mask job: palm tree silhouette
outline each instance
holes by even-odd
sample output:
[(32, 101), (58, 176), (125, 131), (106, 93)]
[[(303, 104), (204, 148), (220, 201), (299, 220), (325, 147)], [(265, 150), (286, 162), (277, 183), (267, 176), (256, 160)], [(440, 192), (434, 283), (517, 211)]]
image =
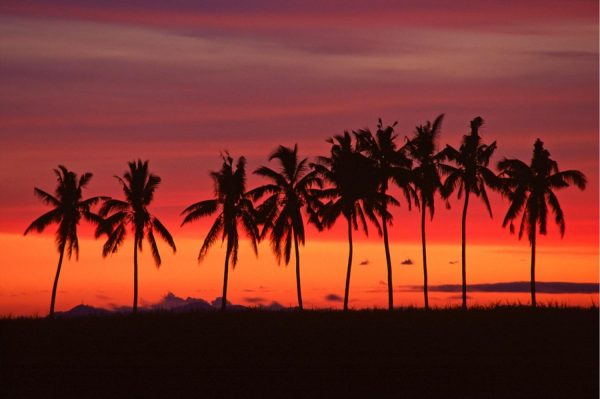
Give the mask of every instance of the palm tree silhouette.
[(77, 232), (77, 227), (82, 217), (86, 220), (95, 224), (99, 223), (100, 217), (90, 211), (91, 207), (104, 198), (98, 196), (82, 200), (82, 192), (92, 178), (92, 173), (84, 173), (79, 179), (76, 173), (69, 171), (64, 165), (59, 165), (58, 169), (54, 169), (58, 182), (54, 196), (38, 188), (34, 188), (34, 194), (46, 204), (52, 206), (52, 210), (44, 214), (32, 222), (23, 233), (27, 235), (32, 229), (41, 232), (52, 223), (57, 223), (56, 240), (59, 254), (59, 260), (53, 286), (50, 308), (49, 317), (53, 317), (57, 287), (65, 251), (67, 249), (67, 258), (70, 259), (74, 251), (77, 260), (79, 253), (79, 246)]
[(545, 149), (542, 141), (538, 138), (534, 144), (533, 154), (530, 166), (518, 159), (503, 159), (498, 164), (504, 188), (503, 192), (511, 202), (503, 222), (503, 227), (510, 223), (510, 232), (514, 233), (513, 221), (522, 213), (518, 236), (520, 240), (526, 229), (531, 247), (531, 306), (536, 307), (535, 268), (536, 244), (536, 237), (538, 229), (540, 234), (545, 235), (547, 231), (548, 205), (554, 215), (556, 224), (560, 227), (561, 239), (564, 235), (565, 229), (564, 214), (554, 190), (565, 188), (573, 184), (582, 191), (586, 188), (587, 180), (583, 173), (577, 170), (559, 171), (557, 162), (550, 158), (550, 153)]
[(413, 138), (408, 140), (405, 146), (409, 156), (416, 164), (413, 170), (413, 181), (420, 200), (421, 222), (422, 255), (423, 259), (424, 293), (425, 310), (429, 309), (428, 292), (427, 257), (426, 252), (425, 217), (426, 209), (429, 208), (431, 220), (433, 218), (435, 209), (434, 204), (435, 193), (442, 188), (439, 167), (439, 163), (445, 156), (443, 152), (437, 152), (437, 142), (439, 135), (444, 114), (440, 114), (433, 123), (428, 121), (425, 125), (417, 126)]
[(469, 135), (464, 135), (459, 150), (447, 144), (444, 152), (447, 158), (455, 163), (457, 167), (440, 164), (440, 168), (447, 176), (444, 185), (443, 193), (446, 198), (458, 187), (458, 200), (464, 194), (464, 203), (462, 217), (462, 308), (467, 309), (466, 255), (466, 230), (467, 210), (471, 193), (482, 199), (491, 217), (493, 216), (485, 185), (493, 189), (498, 189), (498, 178), (488, 167), (490, 159), (497, 147), (495, 140), (491, 145), (482, 144), (479, 129), (484, 122), (481, 117), (477, 117), (471, 121), (471, 131)]
[(397, 122), (384, 127), (381, 119), (379, 119), (375, 135), (368, 129), (362, 129), (355, 132), (357, 143), (357, 149), (362, 152), (372, 161), (377, 173), (377, 194), (374, 202), (376, 213), (380, 216), (382, 228), (387, 270), (388, 294), (388, 309), (393, 311), (393, 291), (391, 259), (387, 226), (392, 224), (392, 216), (387, 207), (393, 205), (400, 205), (398, 201), (387, 193), (390, 181), (394, 181), (404, 194), (410, 210), (412, 199), (417, 195), (411, 183), (411, 171), (412, 161), (405, 156), (403, 149), (398, 149), (396, 143), (397, 136), (393, 133)]
[(301, 289), (299, 242), (304, 246), (305, 242), (304, 223), (301, 210), (306, 206), (309, 214), (314, 214), (313, 208), (314, 200), (310, 190), (313, 185), (322, 187), (322, 183), (315, 170), (310, 170), (307, 158), (298, 159), (298, 149), (296, 144), (293, 149), (288, 147), (280, 146), (270, 155), (269, 161), (276, 159), (280, 165), (280, 172), (265, 166), (258, 168), (254, 173), (268, 179), (272, 182), (248, 192), (255, 201), (268, 194), (268, 197), (257, 209), (258, 219), (263, 223), (263, 227), (260, 238), (264, 238), (269, 233), (272, 248), (279, 264), (284, 259), (286, 265), (289, 264), (291, 252), (292, 241), (294, 245), (296, 268), (296, 281), (299, 310), (303, 309)]
[(225, 311), (227, 299), (228, 270), (230, 258), (234, 268), (237, 263), (239, 243), (238, 224), (242, 226), (250, 240), (254, 253), (258, 253), (257, 243), (260, 235), (256, 222), (256, 213), (250, 195), (245, 192), (246, 178), (245, 168), (246, 160), (243, 156), (239, 158), (234, 170), (232, 157), (226, 152), (222, 157), (223, 163), (220, 171), (210, 173), (213, 180), (216, 198), (195, 203), (184, 210), (181, 215), (185, 215), (182, 226), (205, 216), (209, 216), (218, 212), (218, 215), (207, 235), (199, 252), (198, 261), (201, 261), (221, 234), (222, 241), (227, 240), (224, 274), (223, 292), (221, 300), (221, 310)]
[(150, 214), (148, 207), (154, 198), (154, 194), (161, 181), (160, 177), (149, 172), (147, 160), (143, 162), (140, 160), (128, 162), (129, 170), (124, 173), (123, 177), (115, 176), (120, 184), (126, 200), (108, 199), (103, 203), (99, 214), (105, 219), (96, 232), (96, 236), (107, 234), (107, 240), (103, 247), (103, 256), (117, 252), (123, 243), (126, 236), (127, 227), (130, 227), (134, 235), (134, 280), (133, 313), (137, 313), (138, 293), (138, 249), (142, 252), (142, 241), (147, 238), (157, 268), (161, 265), (161, 259), (155, 237), (155, 231), (172, 249), (175, 254), (176, 246), (170, 233), (158, 218)]
[[(349, 291), (353, 251), (352, 229), (358, 230), (359, 220), (365, 233), (368, 234), (366, 216), (370, 219), (379, 231), (382, 231), (374, 212), (375, 205), (372, 201), (377, 191), (377, 174), (372, 161), (359, 152), (350, 135), (347, 131), (342, 135), (337, 135), (326, 141), (331, 144), (330, 157), (318, 157), (317, 163), (312, 165), (323, 178), (325, 182), (329, 183), (328, 187), (313, 191), (318, 198), (318, 210), (319, 218), (318, 225), (321, 229), (332, 227), (339, 217), (343, 216), (347, 222), (347, 230), (349, 246), (349, 250), (343, 310), (348, 310)], [(328, 201), (323, 203), (321, 199)]]

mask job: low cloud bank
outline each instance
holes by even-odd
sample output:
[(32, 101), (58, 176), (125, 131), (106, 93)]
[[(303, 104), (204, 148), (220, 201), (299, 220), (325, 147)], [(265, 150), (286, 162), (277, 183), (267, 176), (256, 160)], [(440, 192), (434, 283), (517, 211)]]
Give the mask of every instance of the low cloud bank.
[[(592, 294), (600, 292), (598, 283), (584, 283), (562, 282), (536, 282), (536, 293), (567, 294)], [(467, 290), (469, 292), (511, 293), (530, 293), (530, 282), (526, 281), (518, 281), (516, 282), (503, 282), (480, 284), (474, 284), (468, 285)], [(461, 292), (463, 287), (459, 284), (447, 284), (443, 285), (435, 285), (429, 286), (429, 290), (435, 292)], [(409, 286), (404, 290), (411, 291), (421, 291), (423, 286)]]

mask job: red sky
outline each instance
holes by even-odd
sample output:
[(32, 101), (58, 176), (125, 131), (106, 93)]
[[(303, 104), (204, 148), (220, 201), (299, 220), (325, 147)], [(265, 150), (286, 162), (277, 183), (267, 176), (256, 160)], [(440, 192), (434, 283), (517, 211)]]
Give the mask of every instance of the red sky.
[[(374, 126), (379, 116), (389, 123), (397, 120), (399, 137), (409, 136), (416, 125), (446, 113), (440, 144), (458, 145), (472, 118), (480, 114), (485, 119), (484, 140), (499, 142), (494, 162), (505, 156), (529, 160), (535, 138), (540, 137), (563, 169), (581, 169), (590, 181), (585, 193), (572, 188), (558, 193), (568, 222), (564, 241), (554, 227), (540, 242), (539, 280), (598, 282), (598, 3), (594, 1), (512, 1), (444, 2), (274, 1), (213, 1), (131, 2), (126, 6), (97, 1), (4, 1), (0, 6), (0, 243), (0, 313), (27, 314), (46, 311), (53, 276), (57, 256), (51, 235), (22, 237), (22, 231), (45, 207), (32, 196), (33, 186), (53, 190), (52, 168), (61, 163), (78, 172), (91, 171), (95, 175), (88, 194), (121, 195), (112, 176), (123, 172), (129, 159), (150, 159), (151, 168), (164, 179), (151, 210), (167, 224), (179, 244), (177, 256), (167, 257), (163, 269), (156, 271), (148, 258), (142, 268), (141, 297), (151, 303), (170, 290), (180, 296), (201, 296), (212, 301), (220, 289), (222, 250), (217, 247), (206, 263), (197, 267), (195, 257), (207, 223), (179, 228), (181, 210), (192, 202), (209, 197), (213, 192), (207, 171), (218, 168), (220, 150), (248, 157), (250, 171), (264, 163), (275, 145), (299, 143), (300, 151), (308, 158), (328, 151), (324, 139), (343, 130)], [(489, 218), (480, 202), (469, 208), (469, 235), (472, 282), (522, 281), (528, 279), (528, 246), (499, 226), (507, 204), (493, 195), (494, 220)], [(128, 249), (101, 261), (99, 241), (85, 244), (79, 264), (70, 261), (64, 269), (56, 308), (64, 309), (81, 302), (97, 305), (129, 303), (131, 262)], [(339, 306), (323, 299), (328, 293), (342, 294), (346, 251), (343, 228), (319, 234), (311, 230), (307, 240), (304, 284), (307, 301), (315, 306)], [(242, 259), (232, 278), (231, 299), (244, 304), (244, 290), (272, 286), (259, 297), (293, 305), (293, 268), (277, 267), (266, 243), (257, 262), (251, 255)], [(459, 283), (459, 266), (448, 264), (460, 258), (460, 202), (453, 198), (451, 211), (440, 204), (428, 230), (432, 280), (437, 284)], [(395, 211), (396, 222), (391, 231), (395, 263), (410, 257), (414, 262), (409, 271), (397, 268), (397, 284), (420, 284), (419, 223), (417, 212)], [(353, 276), (356, 306), (384, 306), (386, 293), (373, 293), (386, 275), (377, 236), (364, 240), (359, 234), (358, 256), (373, 261)], [(589, 302), (589, 297), (559, 295), (548, 299), (573, 303)], [(419, 297), (399, 291), (395, 302), (419, 304)], [(326, 271), (315, 264), (324, 253), (332, 255)], [(483, 303), (508, 297), (474, 295), (474, 300)], [(457, 302), (444, 296), (437, 305)], [(250, 176), (249, 187), (261, 182)], [(81, 237), (90, 238), (84, 227)], [(527, 301), (526, 296), (508, 298)]]

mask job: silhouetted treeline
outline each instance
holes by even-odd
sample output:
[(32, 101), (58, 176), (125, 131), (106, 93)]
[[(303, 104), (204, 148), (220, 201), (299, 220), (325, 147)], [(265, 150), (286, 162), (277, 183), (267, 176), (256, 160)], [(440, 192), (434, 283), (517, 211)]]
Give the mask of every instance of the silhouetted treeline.
[[(492, 216), (487, 190), (496, 191), (509, 201), (509, 206), (502, 223), (513, 233), (515, 219), (519, 224), (519, 240), (525, 232), (531, 245), (531, 305), (536, 307), (535, 272), (536, 236), (546, 234), (549, 214), (553, 214), (563, 236), (565, 229), (564, 214), (554, 191), (574, 185), (582, 190), (586, 188), (586, 177), (578, 170), (561, 171), (539, 138), (535, 142), (531, 161), (527, 163), (517, 159), (500, 159), (494, 172), (489, 166), (497, 145), (484, 143), (480, 131), (484, 121), (480, 116), (472, 119), (470, 132), (463, 137), (458, 149), (448, 145), (440, 149), (439, 142), (444, 114), (432, 121), (416, 127), (411, 137), (399, 138), (395, 131), (396, 123), (386, 125), (379, 119), (376, 130), (363, 129), (336, 135), (326, 141), (331, 145), (328, 155), (318, 156), (313, 162), (298, 156), (298, 146), (288, 147), (280, 145), (267, 159), (276, 163), (275, 167), (261, 166), (253, 172), (266, 180), (264, 185), (248, 190), (246, 186), (246, 159), (242, 156), (236, 160), (226, 152), (222, 156), (221, 169), (210, 173), (214, 187), (214, 197), (192, 204), (182, 212), (183, 225), (211, 215), (215, 218), (199, 251), (199, 263), (217, 240), (226, 241), (223, 291), (220, 308), (226, 308), (229, 265), (233, 268), (237, 265), (240, 233), (248, 237), (256, 255), (259, 242), (267, 237), (278, 262), (289, 263), (293, 244), (299, 310), (303, 308), (302, 301), (299, 245), (305, 245), (305, 223), (313, 224), (321, 231), (331, 228), (341, 217), (347, 225), (348, 243), (347, 273), (345, 283), (344, 310), (348, 309), (349, 291), (353, 257), (353, 231), (362, 228), (366, 235), (370, 224), (383, 239), (387, 270), (388, 308), (393, 310), (392, 265), (388, 234), (393, 222), (392, 208), (404, 203), (410, 210), (414, 207), (420, 212), (422, 249), (424, 308), (429, 309), (426, 237), (426, 215), (433, 219), (437, 197), (449, 205), (449, 198), (454, 194), (463, 201), (462, 223), (462, 307), (467, 308), (466, 238), (468, 205), (471, 196), (480, 198)], [(55, 295), (65, 250), (69, 259), (73, 252), (78, 256), (77, 226), (82, 218), (96, 226), (96, 238), (106, 238), (102, 252), (103, 257), (118, 250), (129, 232), (134, 235), (134, 286), (133, 313), (137, 311), (138, 283), (138, 253), (146, 239), (158, 268), (161, 263), (155, 233), (176, 251), (174, 239), (158, 218), (150, 214), (148, 208), (161, 181), (160, 177), (149, 172), (148, 161), (137, 160), (128, 163), (129, 170), (116, 178), (123, 191), (124, 200), (105, 197), (82, 198), (82, 192), (93, 176), (89, 172), (79, 177), (61, 164), (55, 171), (58, 182), (54, 196), (35, 187), (34, 194), (54, 208), (33, 221), (24, 234), (34, 229), (41, 233), (49, 224), (57, 223), (56, 244), (60, 255), (52, 293), (50, 316), (54, 314)], [(403, 197), (397, 199), (388, 193), (391, 187), (397, 187)], [(92, 210), (97, 204), (100, 208), (96, 214)]]

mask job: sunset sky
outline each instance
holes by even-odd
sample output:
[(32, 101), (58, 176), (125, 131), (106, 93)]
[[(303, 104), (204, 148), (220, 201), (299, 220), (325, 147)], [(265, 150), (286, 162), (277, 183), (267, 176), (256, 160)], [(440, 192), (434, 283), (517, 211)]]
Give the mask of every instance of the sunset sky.
[[(598, 282), (598, 2), (594, 0), (554, 1), (328, 1), (140, 1), (51, 1), (1, 1), (0, 11), (0, 315), (46, 314), (58, 257), (51, 227), (45, 234), (22, 236), (26, 226), (48, 209), (32, 195), (34, 185), (52, 193), (56, 182), (51, 170), (61, 163), (78, 173), (95, 173), (86, 195), (123, 196), (113, 175), (123, 173), (130, 159), (150, 159), (150, 169), (164, 179), (150, 209), (171, 230), (179, 249), (174, 256), (166, 245), (160, 246), (164, 264), (157, 270), (148, 251), (142, 252), (140, 270), (140, 302), (147, 305), (158, 302), (168, 292), (212, 301), (222, 290), (224, 249), (217, 244), (202, 265), (196, 259), (210, 219), (180, 228), (182, 209), (214, 194), (208, 172), (220, 168), (220, 151), (247, 157), (249, 172), (268, 163), (267, 156), (277, 146), (298, 143), (301, 156), (310, 157), (328, 153), (327, 137), (349, 130), (375, 126), (379, 116), (387, 123), (398, 121), (396, 131), (402, 142), (417, 126), (445, 112), (440, 144), (458, 146), (473, 117), (482, 116), (486, 121), (481, 133), (485, 141), (499, 143), (493, 164), (505, 156), (529, 162), (535, 138), (541, 138), (562, 169), (580, 169), (590, 181), (585, 192), (572, 188), (557, 192), (566, 216), (566, 234), (562, 241), (556, 225), (550, 225), (548, 235), (538, 240), (537, 279), (543, 282)], [(133, 278), (131, 234), (121, 251), (103, 260), (100, 241), (94, 240), (89, 226), (81, 224), (81, 258), (64, 263), (57, 298), (57, 311), (83, 303), (106, 308), (131, 305)], [(492, 193), (493, 220), (478, 199), (471, 203), (468, 220), (468, 281), (472, 284), (528, 281), (530, 246), (500, 226), (508, 203)], [(322, 234), (310, 227), (302, 253), (302, 279), (305, 307), (341, 307), (347, 255), (344, 224)], [(260, 244), (258, 260), (246, 242), (242, 242), (239, 264), (230, 276), (228, 300), (247, 306), (277, 302), (289, 307), (296, 304), (294, 267), (278, 266), (267, 242)], [(419, 214), (403, 205), (395, 211), (391, 235), (396, 305), (422, 306)], [(427, 224), (430, 285), (460, 284), (460, 221), (462, 202), (453, 197), (448, 211), (439, 200), (434, 219)], [(384, 247), (373, 229), (369, 238), (358, 232), (349, 303), (354, 308), (387, 305)], [(528, 292), (469, 293), (473, 304), (529, 302)], [(586, 305), (598, 302), (598, 294), (541, 294), (539, 301)], [(435, 306), (459, 305), (459, 293), (437, 292), (434, 286), (430, 302)], [(262, 182), (255, 176), (248, 176), (249, 189)]]

